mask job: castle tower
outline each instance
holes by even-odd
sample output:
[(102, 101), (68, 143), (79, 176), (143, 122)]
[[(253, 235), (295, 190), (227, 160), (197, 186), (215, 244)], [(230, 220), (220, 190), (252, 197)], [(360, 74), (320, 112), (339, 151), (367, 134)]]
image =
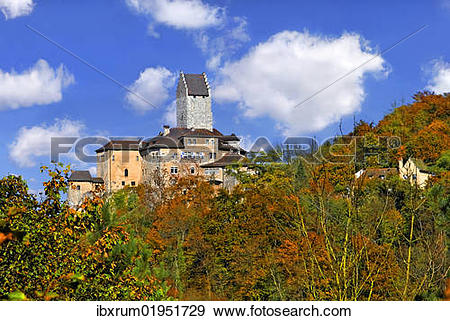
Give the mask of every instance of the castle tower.
[(213, 120), (211, 106), (211, 90), (205, 73), (201, 74), (185, 74), (181, 71), (178, 83), (176, 96), (177, 100), (177, 127), (185, 128), (206, 129), (212, 131), (213, 127)]

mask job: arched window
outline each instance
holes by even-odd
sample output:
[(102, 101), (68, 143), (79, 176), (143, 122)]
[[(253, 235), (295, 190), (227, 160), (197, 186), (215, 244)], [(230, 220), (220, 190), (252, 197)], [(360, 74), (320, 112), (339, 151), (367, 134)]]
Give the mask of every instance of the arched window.
[(128, 177), (128, 169), (125, 169), (124, 174), (125, 177)]

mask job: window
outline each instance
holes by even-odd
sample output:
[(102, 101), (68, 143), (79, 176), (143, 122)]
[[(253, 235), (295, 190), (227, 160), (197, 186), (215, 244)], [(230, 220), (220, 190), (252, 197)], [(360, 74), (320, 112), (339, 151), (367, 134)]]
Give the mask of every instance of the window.
[(76, 189), (79, 190), (81, 189), (80, 185), (77, 185)]
[(417, 180), (417, 175), (415, 174), (412, 175), (413, 180)]
[(190, 173), (193, 174), (195, 174), (195, 168), (193, 167), (190, 168)]
[(128, 176), (129, 172), (128, 174), (128, 169), (125, 169), (124, 174), (125, 177), (129, 177)]
[(125, 186), (125, 181), (122, 181), (122, 186)]
[(136, 185), (134, 181), (132, 181), (131, 184), (131, 186), (135, 186)]
[(177, 153), (173, 153), (172, 158), (172, 159), (176, 159), (177, 157)]
[(173, 174), (178, 174), (178, 167), (174, 166), (172, 166), (170, 170), (170, 173)]
[(218, 170), (213, 168), (209, 168), (211, 169), (206, 169), (205, 172), (206, 175), (216, 175), (218, 174)]
[(112, 161), (115, 161), (115, 155), (112, 155)]
[(139, 161), (139, 156), (136, 156), (136, 161)]
[(188, 145), (191, 145), (192, 144), (192, 140), (190, 139), (188, 139), (187, 142)]
[(193, 139), (192, 141), (194, 145), (198, 143), (197, 142), (196, 139)]
[(215, 159), (216, 157), (216, 153), (209, 153), (210, 155), (210, 159)]
[(379, 178), (383, 180), (385, 179), (385, 175), (380, 175)]

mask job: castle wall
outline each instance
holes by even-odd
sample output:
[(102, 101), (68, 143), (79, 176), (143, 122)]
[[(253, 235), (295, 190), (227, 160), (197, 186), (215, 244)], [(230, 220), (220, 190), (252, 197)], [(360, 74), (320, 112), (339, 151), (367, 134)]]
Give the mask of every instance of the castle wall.
[(177, 98), (177, 127), (188, 128), (204, 129), (213, 130), (213, 121), (211, 107), (211, 97), (209, 96), (204, 97), (200, 96), (186, 96)]
[(209, 94), (208, 96), (188, 96), (188, 90), (183, 74), (180, 77), (177, 87), (176, 95), (177, 101), (177, 127), (186, 128), (206, 129), (211, 130), (213, 129), (213, 120), (212, 111), (211, 94), (208, 88)]
[(427, 180), (432, 176), (428, 173), (425, 173), (421, 171), (411, 159), (407, 159), (409, 160), (403, 165), (403, 161), (399, 161), (399, 172), (400, 178), (404, 179), (409, 180), (410, 184), (415, 185), (417, 184), (418, 187), (423, 188), (427, 185)]
[[(108, 150), (102, 153), (98, 153), (97, 174), (99, 177), (103, 178), (107, 192), (114, 192), (126, 186), (136, 186), (142, 183), (142, 158), (140, 155), (139, 151), (129, 150)], [(128, 170), (128, 176), (125, 176), (125, 170)]]
[(94, 186), (92, 182), (69, 182), (68, 192), (67, 199), (68, 201), (71, 206), (77, 206), (81, 204), (86, 196), (88, 196), (91, 191), (92, 191)]

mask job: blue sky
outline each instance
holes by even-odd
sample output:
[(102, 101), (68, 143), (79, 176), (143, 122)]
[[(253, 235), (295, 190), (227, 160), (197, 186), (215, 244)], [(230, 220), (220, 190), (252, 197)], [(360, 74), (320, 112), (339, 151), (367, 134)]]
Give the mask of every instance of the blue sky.
[[(376, 122), (389, 111), (393, 102), (409, 102), (416, 91), (427, 89), (442, 92), (450, 91), (450, 45), (448, 34), (450, 27), (450, 1), (278, 1), (252, 0), (239, 1), (173, 0), (80, 0), (76, 1), (0, 0), (0, 98), (1, 135), (0, 150), (0, 175), (11, 173), (22, 174), (36, 190), (41, 179), (38, 166), (49, 163), (49, 135), (154, 136), (164, 123), (172, 121), (176, 79), (180, 70), (190, 73), (206, 72), (213, 88), (213, 110), (216, 128), (225, 133), (233, 132), (244, 137), (246, 144), (260, 136), (267, 136), (274, 142), (281, 142), (286, 135), (311, 135), (322, 139), (337, 133), (339, 118), (343, 121), (345, 132), (351, 130), (353, 118)], [(26, 25), (31, 26), (117, 80), (157, 106), (149, 106), (113, 82), (30, 30)], [(301, 106), (293, 109), (293, 102), (299, 102), (360, 64), (372, 58), (371, 62)], [(375, 55), (424, 25), (428, 26), (380, 57)], [(94, 165), (75, 164), (80, 168), (88, 168)]]

